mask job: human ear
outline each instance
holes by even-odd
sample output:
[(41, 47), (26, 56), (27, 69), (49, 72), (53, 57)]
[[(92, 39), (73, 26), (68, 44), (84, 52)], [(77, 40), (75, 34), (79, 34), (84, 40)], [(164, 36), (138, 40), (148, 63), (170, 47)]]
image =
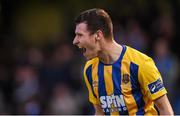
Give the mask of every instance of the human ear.
[(96, 33), (95, 36), (96, 40), (98, 36), (97, 35)]
[(96, 33), (95, 35), (95, 39), (98, 40), (100, 39), (98, 35)]

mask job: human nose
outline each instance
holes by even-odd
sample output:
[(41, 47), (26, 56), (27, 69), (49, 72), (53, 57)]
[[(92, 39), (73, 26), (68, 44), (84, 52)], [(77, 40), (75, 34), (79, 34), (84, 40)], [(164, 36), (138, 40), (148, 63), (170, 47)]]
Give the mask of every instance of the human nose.
[(76, 36), (73, 41), (73, 44), (76, 45), (78, 44), (78, 40)]

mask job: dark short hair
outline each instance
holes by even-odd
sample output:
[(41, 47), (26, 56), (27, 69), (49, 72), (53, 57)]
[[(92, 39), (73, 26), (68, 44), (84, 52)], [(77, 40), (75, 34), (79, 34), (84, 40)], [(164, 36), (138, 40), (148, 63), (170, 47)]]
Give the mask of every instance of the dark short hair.
[(84, 23), (83, 22), (87, 24), (87, 30), (91, 33), (89, 34), (93, 34), (95, 33), (99, 30), (101, 30), (103, 33), (105, 38), (108, 38), (113, 36), (113, 27), (111, 19), (107, 12), (106, 13), (103, 9), (95, 8), (94, 9), (90, 9), (83, 12), (81, 14), (75, 18), (75, 23), (76, 25), (80, 23)]

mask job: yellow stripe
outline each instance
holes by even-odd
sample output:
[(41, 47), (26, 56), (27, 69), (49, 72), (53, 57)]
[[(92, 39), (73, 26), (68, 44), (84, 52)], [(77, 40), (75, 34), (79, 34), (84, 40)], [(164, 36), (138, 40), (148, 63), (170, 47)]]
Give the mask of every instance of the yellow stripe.
[[(144, 101), (145, 103), (145, 107), (144, 108), (145, 114), (143, 115), (158, 115), (158, 113), (156, 109), (155, 110), (153, 101), (149, 100), (150, 99), (146, 96), (143, 96)], [(141, 91), (144, 95), (145, 94), (142, 88)]]
[[(104, 66), (104, 76), (105, 84), (107, 95), (112, 95), (114, 92), (113, 84), (112, 75), (112, 66)], [(111, 115), (119, 115), (119, 112), (111, 112)]]
[(124, 59), (128, 59), (125, 57), (127, 57), (125, 53), (123, 60), (122, 59), (121, 74), (122, 74), (121, 77), (121, 84), (122, 94), (124, 95), (124, 99), (129, 113), (129, 115), (135, 115), (135, 114), (138, 110), (138, 108), (135, 100), (131, 92), (132, 90), (131, 86), (132, 87), (130, 80), (129, 81), (129, 82), (125, 84), (123, 81), (123, 74), (128, 74), (129, 76), (129, 80), (130, 78), (130, 62), (129, 62), (126, 60)]
[(113, 93), (113, 88), (112, 75), (112, 66), (104, 66), (104, 76), (105, 84), (107, 95), (112, 95)]
[(94, 104), (98, 104), (99, 102), (100, 101), (96, 98), (95, 97), (93, 94), (93, 92), (91, 88), (91, 86), (88, 80), (86, 73), (87, 68), (99, 59), (97, 58), (93, 58), (95, 59), (90, 60), (87, 62), (86, 63), (84, 69), (84, 79), (89, 92), (89, 101)]
[(97, 97), (99, 103), (99, 99), (98, 88), (98, 66), (99, 62), (97, 62), (93, 64), (92, 67), (92, 83), (94, 83), (93, 90), (94, 88), (94, 92)]
[(145, 115), (158, 115), (158, 113), (156, 109), (154, 107), (154, 103), (151, 101), (147, 102), (146, 101), (146, 105), (144, 109), (145, 113)]

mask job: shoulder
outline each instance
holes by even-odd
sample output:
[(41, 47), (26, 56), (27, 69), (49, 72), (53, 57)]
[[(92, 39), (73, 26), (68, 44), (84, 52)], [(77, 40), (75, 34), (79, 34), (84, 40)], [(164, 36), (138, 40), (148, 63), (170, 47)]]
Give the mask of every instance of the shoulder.
[(99, 59), (97, 58), (98, 57), (94, 58), (90, 60), (89, 60), (85, 63), (84, 70), (85, 71), (92, 65), (96, 63), (96, 61), (97, 63)]
[(126, 47), (126, 51), (124, 57), (125, 58), (129, 60), (131, 61), (129, 62), (133, 62), (140, 65), (147, 61), (151, 61), (152, 59), (152, 58), (145, 54), (131, 47), (127, 46)]

